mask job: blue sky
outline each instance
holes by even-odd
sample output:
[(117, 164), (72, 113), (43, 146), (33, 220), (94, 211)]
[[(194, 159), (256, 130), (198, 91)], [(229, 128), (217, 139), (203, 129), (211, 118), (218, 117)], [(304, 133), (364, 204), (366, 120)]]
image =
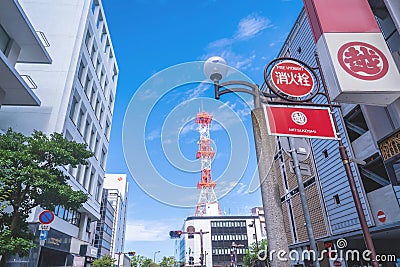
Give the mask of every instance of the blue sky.
[(215, 115), (210, 132), (216, 156), (213, 162), (213, 179), (217, 181), (216, 190), (222, 211), (227, 214), (249, 214), (252, 207), (261, 205), (260, 191), (256, 189), (257, 183), (256, 162), (250, 113), (252, 100), (244, 95), (229, 95), (221, 97), (221, 101), (213, 100), (213, 89), (201, 75), (202, 62), (211, 56), (218, 55), (224, 57), (228, 64), (241, 72), (230, 70), (230, 79), (244, 79), (260, 84), (263, 80), (263, 67), (276, 56), (303, 5), (301, 0), (256, 0), (242, 1), (208, 0), (127, 0), (121, 1), (103, 0), (107, 20), (120, 71), (112, 127), (107, 166), (107, 173), (127, 173), (129, 178), (129, 203), (127, 232), (125, 249), (153, 259), (154, 251), (161, 251), (157, 256), (158, 262), (164, 256), (174, 255), (174, 241), (168, 237), (169, 230), (180, 229), (186, 217), (194, 215), (196, 202), (199, 194), (196, 185), (200, 178), (200, 163), (195, 157), (199, 135), (194, 120), (196, 113), (202, 109)]

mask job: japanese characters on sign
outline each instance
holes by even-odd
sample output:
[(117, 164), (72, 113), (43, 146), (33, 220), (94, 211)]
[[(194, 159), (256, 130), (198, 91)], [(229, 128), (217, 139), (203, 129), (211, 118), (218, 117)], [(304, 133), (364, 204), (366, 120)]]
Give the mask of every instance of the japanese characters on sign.
[(290, 60), (285, 60), (276, 64), (271, 70), (271, 82), (273, 87), (277, 90), (286, 95), (294, 97), (301, 97), (310, 94), (314, 87), (314, 78), (310, 71), (300, 64), (294, 61)]
[(380, 149), (383, 160), (386, 161), (396, 156), (400, 155), (400, 131), (399, 131), (384, 139), (378, 142), (379, 149)]
[(353, 76), (360, 79), (365, 80), (376, 80), (381, 78), (387, 74), (388, 68), (388, 61), (383, 53), (379, 49), (372, 45), (362, 42), (348, 42), (341, 46), (338, 52), (338, 60), (343, 69), (348, 73)]
[(282, 136), (303, 137), (309, 138), (332, 139), (336, 139), (337, 137), (332, 117), (329, 108), (322, 108), (298, 106), (271, 106), (265, 105), (264, 108), (266, 116), (267, 125), (269, 134)]

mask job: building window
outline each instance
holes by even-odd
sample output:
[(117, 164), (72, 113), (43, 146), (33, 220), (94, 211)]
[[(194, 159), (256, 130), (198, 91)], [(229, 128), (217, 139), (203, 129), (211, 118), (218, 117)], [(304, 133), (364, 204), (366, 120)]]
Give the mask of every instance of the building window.
[(104, 115), (104, 107), (102, 104), (100, 111), (99, 119), (100, 123), (102, 122)]
[(109, 84), (108, 79), (105, 79), (104, 86), (104, 93), (106, 100), (108, 100), (108, 96), (107, 96), (109, 93)]
[(364, 166), (358, 165), (361, 177), (366, 193), (368, 193), (380, 188), (384, 187), (390, 184), (390, 180), (384, 164), (381, 157), (377, 153), (365, 159), (366, 163)]
[(92, 3), (91, 9), (93, 14), (95, 14), (96, 9), (98, 6), (99, 5), (97, 0), (93, 0)]
[(99, 119), (99, 115), (100, 107), (101, 106), (100, 103), (100, 99), (98, 98), (97, 97), (96, 102), (94, 109), (95, 113), (97, 118)]
[(87, 221), (86, 228), (86, 232), (88, 232), (89, 234), (90, 230), (91, 220), (88, 216)]
[(88, 144), (88, 138), (90, 137), (89, 135), (91, 122), (88, 120), (86, 120), (86, 122), (83, 132), (83, 137)]
[(95, 177), (95, 171), (92, 167), (92, 170), (90, 176), (89, 185), (87, 189), (89, 194), (91, 194), (92, 196), (93, 191), (92, 193), (93, 189), (92, 187)]
[(100, 158), (100, 164), (104, 171), (105, 167), (106, 159), (107, 152), (105, 148), (103, 147)]
[(104, 51), (103, 51), (105, 55), (107, 52), (109, 48), (110, 50), (110, 43), (108, 39), (108, 37), (106, 43), (104, 47)]
[(93, 152), (93, 148), (95, 143), (95, 130), (93, 126), (92, 128), (91, 135), (89, 143), (90, 143), (89, 149), (90, 148)]
[(101, 198), (101, 191), (102, 191), (101, 189), (102, 185), (100, 181), (97, 182), (95, 197), (98, 202), (100, 202)]
[(96, 95), (96, 91), (94, 87), (95, 86), (92, 86), (91, 95), (89, 100), (91, 105), (94, 111), (95, 109), (95, 102), (96, 104), (95, 100), (97, 100)]
[(99, 56), (97, 59), (96, 70), (97, 77), (99, 78), (99, 82), (100, 80), (99, 75), (100, 77), (101, 63)]
[(85, 38), (85, 45), (88, 51), (89, 51), (89, 47), (90, 41), (92, 36), (88, 28)]
[(115, 83), (115, 80), (118, 74), (118, 72), (115, 64), (114, 63), (113, 72), (112, 79)]
[(340, 203), (340, 199), (338, 194), (336, 194), (333, 196), (335, 204), (339, 205)]
[(78, 165), (77, 170), (76, 176), (74, 177), (78, 182), (80, 178), (82, 173), (82, 165)]
[(107, 139), (108, 141), (110, 137), (110, 130), (111, 128), (110, 123), (107, 119), (106, 121), (105, 128), (105, 135)]
[(79, 65), (77, 76), (79, 81), (81, 84), (81, 85), (83, 84), (84, 74), (84, 73), (86, 66), (83, 62), (82, 60)]
[(114, 101), (112, 93), (110, 91), (109, 106), (111, 113), (112, 113)]
[(104, 86), (105, 78), (105, 74), (103, 70), (101, 70), (100, 79), (101, 88), (103, 89), (104, 92)]
[(94, 153), (96, 158), (98, 158), (98, 154), (99, 144), (100, 142), (99, 141), (100, 137), (98, 136), (96, 136), (96, 137), (93, 153)]
[(56, 206), (54, 212), (55, 215), (60, 218), (75, 226), (79, 226), (81, 215), (79, 212), (70, 210), (66, 210), (64, 207), (60, 206)]
[(75, 123), (75, 119), (78, 113), (78, 107), (79, 109), (78, 105), (79, 101), (75, 95), (74, 95), (71, 102), (69, 116), (71, 120)]
[(105, 232), (111, 236), (112, 234), (112, 228), (105, 224), (104, 223), (104, 227), (103, 228)]
[(93, 43), (92, 48), (90, 54), (91, 60), (94, 66), (96, 58), (96, 54), (97, 48), (95, 43)]
[(90, 85), (91, 79), (89, 76), (89, 73), (86, 77), (84, 88), (83, 87), (86, 97), (89, 99), (90, 94), (89, 96)]
[(101, 12), (99, 12), (96, 22), (96, 26), (98, 29), (101, 25), (103, 21), (103, 17)]
[(82, 172), (80, 176), (76, 178), (80, 178), (78, 179), (77, 179), (80, 184), (82, 184), (82, 181), (87, 173), (86, 173), (88, 170), (88, 165), (81, 165)]
[(103, 41), (107, 35), (107, 33), (105, 25), (103, 25), (103, 26), (100, 38), (101, 43), (103, 43)]
[(86, 190), (87, 188), (87, 183), (90, 178), (90, 177), (92, 174), (93, 173), (89, 171), (90, 167), (90, 165), (88, 164), (85, 169), (85, 175), (82, 177), (84, 178), (81, 184), (82, 184), (82, 185)]
[(111, 247), (111, 243), (103, 239), (101, 242), (102, 247), (106, 248), (106, 249), (110, 250)]
[(5, 55), (7, 47), (10, 40), (10, 38), (9, 36), (2, 26), (0, 24), (0, 49)]
[(83, 122), (83, 118), (85, 114), (85, 111), (81, 109), (78, 116), (76, 126), (79, 132), (81, 133), (83, 132), (83, 128), (84, 124), (81, 122)]
[(358, 104), (352, 111), (347, 114), (344, 118), (346, 129), (349, 136), (350, 142), (354, 141), (365, 133), (369, 130), (362, 112), (360, 107)]

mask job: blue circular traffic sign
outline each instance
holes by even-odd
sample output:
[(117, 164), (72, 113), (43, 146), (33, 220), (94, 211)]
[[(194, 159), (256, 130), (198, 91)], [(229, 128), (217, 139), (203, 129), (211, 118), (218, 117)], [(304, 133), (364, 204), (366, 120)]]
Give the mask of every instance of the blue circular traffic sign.
[(49, 224), (53, 222), (55, 217), (54, 213), (52, 211), (48, 210), (46, 210), (42, 211), (39, 215), (39, 220), (41, 224)]

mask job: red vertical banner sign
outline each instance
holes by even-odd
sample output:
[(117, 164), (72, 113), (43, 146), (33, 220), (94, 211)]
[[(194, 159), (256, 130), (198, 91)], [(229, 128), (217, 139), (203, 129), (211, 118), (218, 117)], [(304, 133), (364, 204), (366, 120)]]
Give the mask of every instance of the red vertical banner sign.
[(400, 75), (367, 0), (303, 0), (311, 27), (330, 95), (336, 102), (355, 103), (375, 105), (388, 105), (397, 99), (400, 95)]

